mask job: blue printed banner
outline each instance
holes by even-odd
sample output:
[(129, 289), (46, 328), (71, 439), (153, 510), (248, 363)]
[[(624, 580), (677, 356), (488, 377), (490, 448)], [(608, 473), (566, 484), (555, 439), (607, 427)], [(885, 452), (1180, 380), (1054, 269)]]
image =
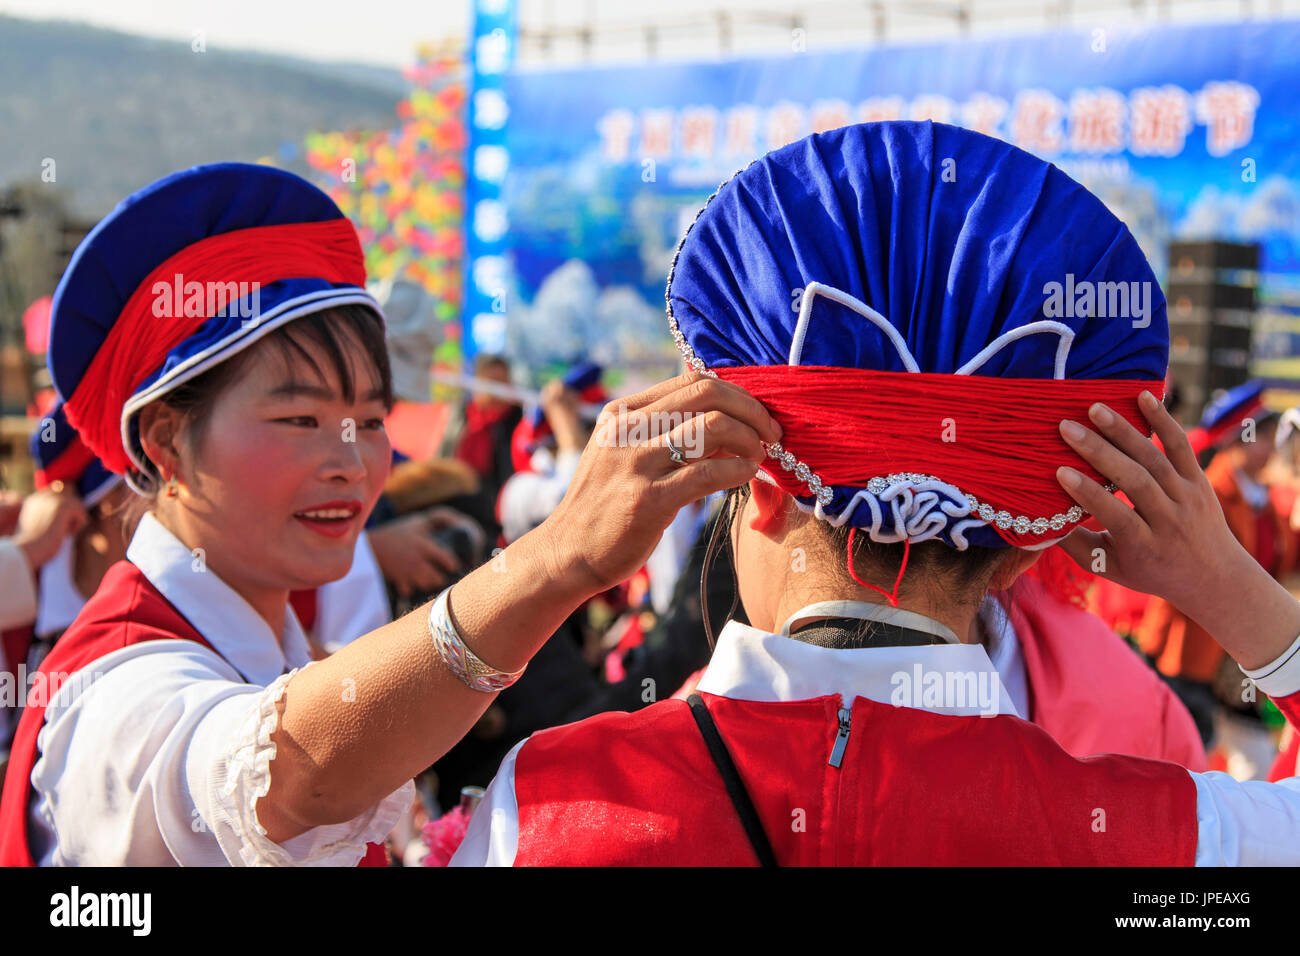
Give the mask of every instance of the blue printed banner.
[(509, 165), (506, 132), (511, 110), (505, 79), (512, 64), (517, 41), (515, 0), (473, 0), (470, 54), (471, 79), (468, 103), (468, 147), (466, 189), (466, 267), (463, 354), (468, 361), (477, 351), (502, 352), (505, 346), (506, 308), (506, 238), (510, 222), (502, 193)]
[(1286, 357), (1300, 353), (1300, 47), (1300, 20), (1277, 20), (1115, 32), (1088, 30), (949, 43), (819, 51), (815, 48), (774, 57), (630, 67), (513, 71), (506, 77), (510, 166), (503, 196), (509, 220), (507, 268), (497, 277), (509, 286), (510, 315), (504, 331), (510, 354), (537, 367), (583, 354), (652, 376), (671, 370), (673, 355), (663, 316), (664, 282), (679, 235), (717, 184), (761, 153), (807, 134), (857, 121), (928, 118), (988, 132), (1053, 161), (1103, 198), (1130, 227), (1163, 278), (1170, 239), (1214, 238), (1259, 242), (1262, 250), (1255, 366), (1266, 374), (1293, 374)]

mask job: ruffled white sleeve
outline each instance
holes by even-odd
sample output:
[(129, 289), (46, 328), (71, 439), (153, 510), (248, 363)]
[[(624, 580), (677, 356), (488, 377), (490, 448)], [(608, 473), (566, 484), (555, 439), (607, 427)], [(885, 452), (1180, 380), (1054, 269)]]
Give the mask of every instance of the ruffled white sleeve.
[(227, 859), (238, 866), (353, 866), (366, 854), (366, 843), (382, 841), (414, 798), (414, 783), (409, 781), (358, 817), (342, 823), (318, 826), (279, 845), (270, 840), (255, 813), (256, 802), (269, 792), (272, 762), (277, 750), (272, 737), (278, 725), (278, 704), (297, 668), (277, 679), (260, 693), (224, 750), (213, 762), (208, 776), (206, 822), (211, 826)]
[(276, 748), (272, 738), (279, 721), (277, 705), (292, 674), (286, 674), (265, 687), (244, 683), (218, 656), (190, 641), (149, 641), (114, 652), (96, 662), (93, 682), (69, 682), (48, 710), (39, 741), (41, 757), (34, 768), (29, 832), (37, 862), (58, 865), (139, 866), (356, 865), (366, 853), (366, 843), (382, 841), (415, 796), (410, 780), (352, 820), (314, 828), (279, 845), (271, 841), (254, 813), (257, 799), (268, 792)]

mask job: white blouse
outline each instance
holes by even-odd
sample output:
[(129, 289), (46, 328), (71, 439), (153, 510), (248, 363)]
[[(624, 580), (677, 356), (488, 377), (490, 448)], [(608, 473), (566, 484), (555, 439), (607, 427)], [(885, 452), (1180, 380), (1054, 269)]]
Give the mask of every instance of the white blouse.
[(293, 610), (287, 609), (282, 647), (262, 617), (151, 515), (145, 515), (134, 536), (126, 556), (219, 653), (185, 639), (148, 641), (114, 651), (89, 666), (93, 680), (68, 680), (48, 707), (38, 741), (40, 756), (33, 769), (28, 832), (34, 858), (42, 865), (354, 865), (365, 855), (367, 842), (381, 842), (415, 795), (410, 781), (351, 821), (314, 828), (279, 845), (271, 841), (253, 812), (257, 799), (269, 791), (278, 703), (292, 674), (312, 664), (308, 645)]

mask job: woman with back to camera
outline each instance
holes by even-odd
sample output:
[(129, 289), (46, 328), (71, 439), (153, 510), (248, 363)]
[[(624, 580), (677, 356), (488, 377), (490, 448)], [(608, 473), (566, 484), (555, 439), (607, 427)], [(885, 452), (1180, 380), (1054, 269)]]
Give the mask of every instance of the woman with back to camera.
[[(728, 534), (748, 625), (727, 622), (695, 696), (536, 733), (508, 754), (453, 861), (457, 864), (1035, 864), (1188, 865), (1300, 863), (1300, 781), (1242, 784), (1221, 773), (1195, 774), (1171, 762), (1108, 754), (1077, 759), (1021, 714), (1016, 687), (1004, 686), (970, 624), (988, 589), (1006, 587), (1057, 542), (1079, 563), (1125, 585), (1166, 597), (1204, 625), (1293, 721), (1300, 718), (1300, 605), (1236, 544), (1182, 432), (1158, 401), (1168, 361), (1164, 299), (1131, 233), (1100, 201), (1047, 162), (987, 136), (939, 124), (901, 122), (857, 125), (809, 137), (762, 157), (718, 189), (685, 235), (668, 280), (669, 327), (692, 369), (745, 387), (773, 413), (785, 434), (748, 488), (732, 494)], [(1099, 307), (1098, 289), (1130, 291), (1120, 313)], [(1062, 305), (1065, 287), (1094, 296)], [(1087, 510), (1107, 532), (1079, 528)], [(1105, 492), (1102, 482), (1124, 491), (1134, 507)], [(702, 465), (674, 453), (683, 473)], [(1169, 457), (1145, 437), (1155, 429)], [(570, 490), (585, 490), (581, 468)]]
[[(179, 172), (134, 194), (94, 229), (78, 249), (56, 293), (49, 362), (70, 421), (91, 451), (142, 495), (145, 510), (128, 550), (41, 666), (58, 691), (30, 697), (15, 738), (0, 809), (0, 862), (9, 865), (348, 865), (384, 862), (381, 841), (412, 796), (410, 780), (459, 740), (567, 615), (608, 580), (633, 573), (682, 504), (749, 479), (778, 429), (758, 403), (736, 387), (686, 376), (625, 400), (630, 406), (706, 414), (706, 465), (683, 473), (662, 457), (662, 447), (594, 449), (585, 470), (599, 477), (557, 515), (457, 583), (454, 607), (445, 596), (313, 663), (287, 593), (337, 579), (349, 570), (357, 537), (389, 471), (390, 449), (382, 424), (392, 400), (381, 312), (366, 290), (363, 259), (354, 229), (324, 194), (296, 176), (260, 165), (220, 164)], [(615, 486), (634, 516), (605, 508), (607, 488)]]

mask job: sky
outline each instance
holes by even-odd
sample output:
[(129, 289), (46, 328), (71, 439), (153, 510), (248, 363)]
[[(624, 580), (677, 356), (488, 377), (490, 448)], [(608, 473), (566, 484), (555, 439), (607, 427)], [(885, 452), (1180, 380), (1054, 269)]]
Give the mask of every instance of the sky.
[[(39, 19), (67, 19), (135, 34), (191, 41), (202, 30), (207, 49), (253, 50), (321, 60), (399, 67), (411, 62), (419, 42), (464, 39), (468, 29), (471, 0), (0, 0), (0, 13)], [(660, 0), (648, 5), (643, 0), (518, 0), (521, 23), (533, 29), (595, 24), (598, 35), (596, 59), (636, 60), (645, 55), (642, 28), (651, 22), (663, 28), (656, 43), (659, 57), (717, 55), (715, 19), (722, 9), (732, 14), (732, 50), (790, 45), (792, 10), (802, 15), (809, 45), (873, 42), (872, 4), (857, 0)], [(1055, 0), (1036, 4), (1022, 0), (975, 0), (972, 21), (974, 33), (1039, 31), (1059, 25), (1056, 12), (1068, 8), (1074, 27), (1117, 26), (1154, 17), (1171, 20), (1236, 19), (1245, 16), (1298, 15), (1300, 0), (1094, 0)], [(956, 33), (955, 20), (932, 12), (945, 5), (883, 0), (888, 13), (888, 40), (933, 40)], [(557, 43), (542, 59), (555, 62), (575, 61), (587, 55), (574, 39)]]
[(0, 0), (0, 13), (36, 19), (67, 19), (135, 34), (192, 41), (198, 31), (202, 31), (207, 49), (238, 49), (285, 54), (319, 60), (401, 66), (411, 61), (417, 42), (465, 35), (469, 16), (469, 0), (212, 0)]

